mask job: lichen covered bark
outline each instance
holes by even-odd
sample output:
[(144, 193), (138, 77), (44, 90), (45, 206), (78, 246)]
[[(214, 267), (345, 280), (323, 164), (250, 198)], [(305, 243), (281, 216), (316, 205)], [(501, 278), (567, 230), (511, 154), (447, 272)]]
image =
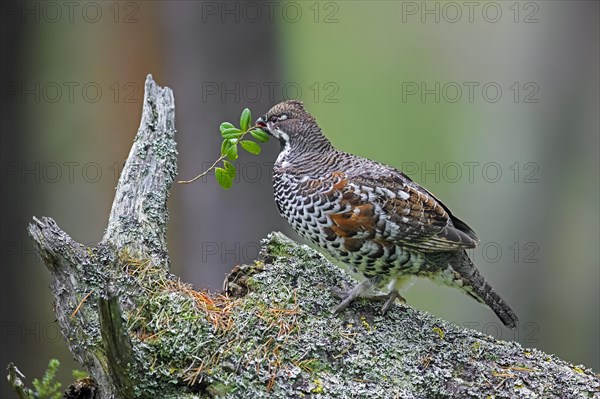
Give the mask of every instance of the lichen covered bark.
[[(108, 384), (129, 379), (133, 385), (132, 397), (166, 397), (283, 398), (311, 397), (328, 398), (486, 398), (535, 398), (592, 397), (599, 392), (600, 382), (592, 372), (536, 350), (523, 348), (517, 343), (499, 341), (475, 331), (464, 329), (407, 306), (395, 306), (384, 316), (380, 315), (380, 303), (360, 299), (341, 315), (330, 313), (339, 300), (328, 290), (333, 286), (353, 283), (346, 274), (309, 247), (297, 244), (280, 233), (272, 233), (263, 243), (260, 259), (253, 264), (237, 266), (227, 279), (228, 295), (197, 292), (161, 267), (122, 251), (116, 259), (120, 276), (113, 281), (123, 294), (120, 299), (126, 333), (132, 346), (133, 360), (127, 370), (127, 378), (114, 378), (115, 370), (105, 366), (103, 373), (113, 373), (112, 377), (100, 379)], [(106, 360), (106, 345), (97, 325), (93, 324), (73, 339), (87, 338), (76, 345), (77, 350)], [(77, 311), (89, 318), (99, 311), (96, 301), (85, 301)], [(92, 376), (98, 378), (92, 367)]]
[[(524, 349), (517, 343), (499, 341), (475, 331), (464, 329), (407, 306), (395, 306), (385, 317), (379, 314), (380, 305), (364, 299), (339, 316), (331, 313), (338, 300), (328, 289), (335, 284), (353, 284), (345, 274), (312, 249), (295, 243), (279, 233), (273, 233), (265, 240), (260, 259), (253, 265), (239, 266), (229, 278), (230, 289), (244, 296), (226, 298), (172, 288), (162, 295), (163, 301), (148, 309), (144, 325), (153, 327), (145, 332), (154, 337), (145, 343), (152, 348), (145, 358), (157, 370), (173, 370), (173, 387), (183, 378), (207, 396), (233, 398), (287, 398), (308, 397), (331, 398), (486, 398), (531, 398), (594, 397), (600, 388), (598, 377), (581, 366), (577, 367), (534, 349)], [(156, 363), (156, 354), (163, 360), (177, 358), (180, 362)], [(177, 311), (167, 316), (163, 306)], [(188, 320), (196, 320), (192, 329)]]

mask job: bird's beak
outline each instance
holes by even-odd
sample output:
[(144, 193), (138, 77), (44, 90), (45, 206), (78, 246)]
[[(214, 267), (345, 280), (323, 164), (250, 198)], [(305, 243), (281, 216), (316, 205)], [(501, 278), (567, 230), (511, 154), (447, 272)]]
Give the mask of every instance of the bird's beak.
[(264, 115), (263, 117), (259, 117), (254, 124), (260, 127), (265, 130), (268, 130), (267, 125), (264, 119)]
[(268, 125), (269, 125), (265, 120), (265, 116), (261, 116), (263, 117), (259, 117), (256, 121), (255, 124), (265, 131), (265, 132), (273, 137), (277, 138), (273, 133), (269, 127)]

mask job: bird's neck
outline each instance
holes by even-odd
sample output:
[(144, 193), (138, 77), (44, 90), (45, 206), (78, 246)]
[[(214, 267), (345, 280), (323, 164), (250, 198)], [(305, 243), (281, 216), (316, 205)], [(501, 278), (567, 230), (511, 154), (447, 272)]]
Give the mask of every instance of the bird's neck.
[(323, 170), (331, 161), (336, 150), (324, 136), (316, 135), (312, 137), (310, 142), (293, 142), (284, 144), (278, 157), (275, 164), (275, 168), (279, 170), (291, 173), (306, 174), (312, 171), (316, 171)]

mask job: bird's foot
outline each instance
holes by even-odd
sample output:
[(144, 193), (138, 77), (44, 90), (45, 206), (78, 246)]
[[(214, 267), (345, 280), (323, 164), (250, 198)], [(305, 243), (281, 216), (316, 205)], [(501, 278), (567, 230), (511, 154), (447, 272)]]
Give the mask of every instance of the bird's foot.
[(331, 291), (335, 296), (342, 300), (339, 305), (334, 308), (333, 313), (340, 313), (350, 305), (350, 303), (359, 296), (353, 292), (355, 290), (345, 290), (337, 288), (332, 288)]
[(382, 314), (385, 314), (396, 300), (398, 300), (402, 303), (406, 303), (406, 299), (400, 295), (400, 294), (397, 290), (393, 290), (383, 297), (387, 297), (387, 299), (382, 307)]
[(341, 312), (346, 309), (355, 298), (353, 298), (349, 296), (348, 296), (342, 300), (339, 305), (334, 308), (333, 313), (336, 314)]
[(347, 291), (336, 288), (331, 288), (331, 292), (336, 296), (342, 299), (339, 305), (334, 308), (333, 313), (338, 313), (342, 311), (348, 307), (352, 301), (358, 297), (364, 294), (369, 292), (374, 287), (378, 280), (365, 279), (358, 284), (352, 289)]
[(332, 294), (339, 299), (343, 299), (347, 297), (349, 294), (351, 290), (342, 289), (337, 287), (333, 287), (329, 289)]
[(406, 299), (400, 295), (398, 291), (392, 291), (387, 294), (376, 295), (369, 298), (377, 301), (384, 302), (384, 304), (382, 307), (382, 314), (385, 314), (390, 308), (395, 301), (398, 300), (402, 303), (406, 303)]
[[(330, 289), (333, 294), (342, 300), (338, 306), (334, 309), (333, 313), (339, 313), (348, 307), (357, 297), (366, 295), (370, 293), (374, 287), (378, 286), (379, 280), (371, 278), (373, 279), (365, 279), (350, 290), (346, 290), (335, 287)], [(369, 296), (369, 298), (384, 302), (382, 309), (382, 314), (385, 314), (396, 300), (406, 303), (406, 300), (400, 294), (398, 290), (393, 289), (384, 295), (375, 295)]]

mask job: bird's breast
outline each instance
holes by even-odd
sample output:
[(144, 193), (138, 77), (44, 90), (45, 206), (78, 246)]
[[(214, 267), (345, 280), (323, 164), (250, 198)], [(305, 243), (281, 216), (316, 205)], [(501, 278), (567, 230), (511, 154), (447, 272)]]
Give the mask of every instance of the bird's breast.
[(366, 276), (381, 275), (398, 276), (418, 273), (426, 261), (420, 253), (398, 245), (389, 239), (392, 234), (390, 223), (376, 206), (365, 204), (354, 206), (348, 202), (350, 195), (345, 195), (339, 190), (340, 181), (333, 180), (324, 182), (304, 175), (297, 175), (276, 169), (273, 176), (273, 182), (275, 201), (280, 213), (290, 224), (298, 234), (329, 252), (333, 257), (351, 266)]

